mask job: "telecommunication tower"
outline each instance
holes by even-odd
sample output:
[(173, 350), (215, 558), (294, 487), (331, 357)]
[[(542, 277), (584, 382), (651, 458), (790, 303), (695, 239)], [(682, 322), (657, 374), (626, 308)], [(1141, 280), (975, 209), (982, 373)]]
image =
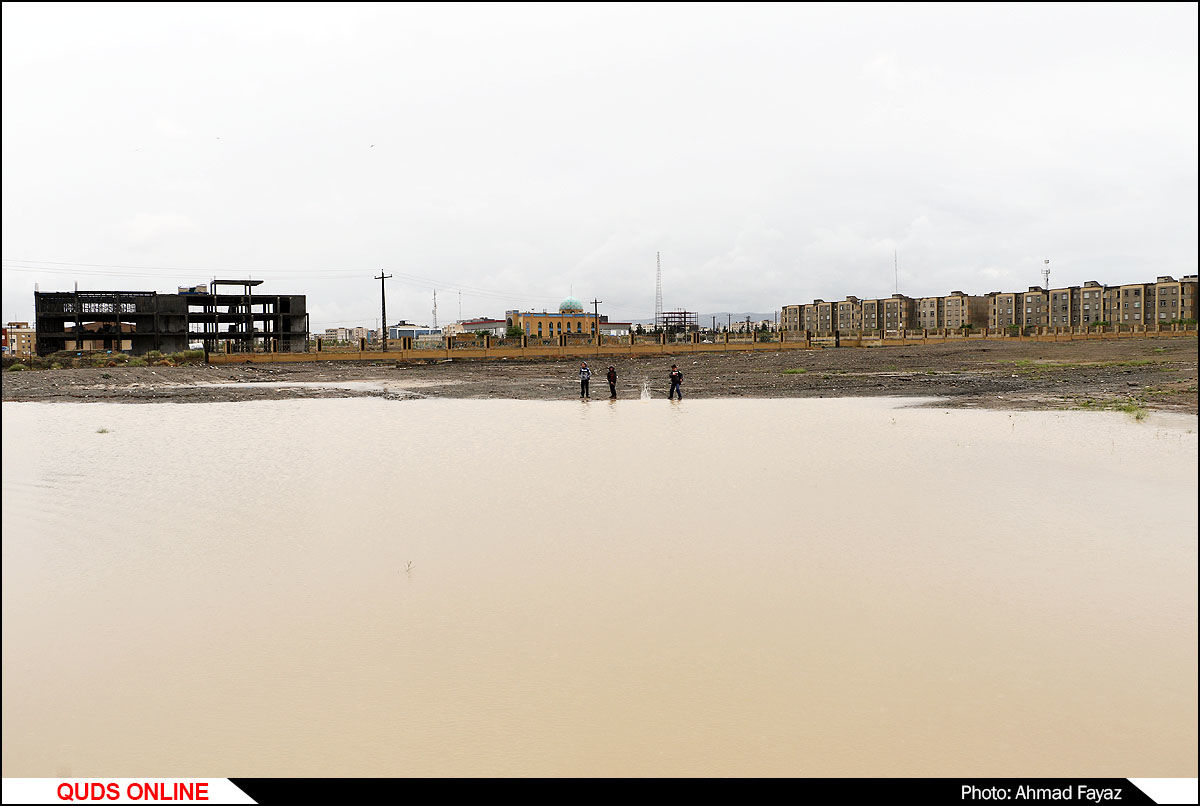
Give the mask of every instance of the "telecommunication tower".
[(656, 252), (656, 259), (657, 264), (656, 287), (655, 310), (655, 329), (661, 327), (663, 316), (662, 291), (661, 274), (661, 252)]
[(432, 310), (433, 322), (433, 328), (436, 330), (438, 326), (437, 317), (438, 319), (437, 308), (437, 299), (436, 288), (433, 291), (433, 306)]
[(1043, 268), (1041, 269), (1041, 273), (1043, 280), (1043, 290), (1049, 290), (1049, 282), (1050, 270), (1049, 265), (1050, 261), (1045, 258)]

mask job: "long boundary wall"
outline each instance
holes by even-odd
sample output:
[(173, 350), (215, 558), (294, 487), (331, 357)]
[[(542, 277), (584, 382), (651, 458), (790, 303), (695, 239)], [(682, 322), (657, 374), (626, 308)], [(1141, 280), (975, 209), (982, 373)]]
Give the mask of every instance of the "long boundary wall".
[(1021, 335), (980, 332), (967, 335), (946, 332), (908, 331), (903, 334), (884, 337), (857, 334), (849, 335), (817, 336), (800, 332), (782, 332), (770, 341), (731, 340), (723, 339), (715, 343), (689, 342), (670, 342), (619, 344), (562, 344), (555, 346), (493, 346), (487, 338), (481, 346), (446, 346), (439, 348), (413, 348), (403, 339), (398, 349), (380, 350), (335, 351), (321, 350), (298, 353), (273, 352), (261, 353), (208, 353), (205, 360), (211, 364), (278, 363), (323, 361), (424, 361), (449, 359), (552, 358), (588, 358), (602, 356), (628, 357), (706, 353), (763, 351), (768, 352), (793, 349), (902, 347), (980, 341), (1054, 342), (1082, 340), (1178, 337), (1197, 337), (1196, 325), (1173, 325), (1169, 328), (1132, 331), (1083, 332), (1069, 329), (1045, 329), (1037, 334)]

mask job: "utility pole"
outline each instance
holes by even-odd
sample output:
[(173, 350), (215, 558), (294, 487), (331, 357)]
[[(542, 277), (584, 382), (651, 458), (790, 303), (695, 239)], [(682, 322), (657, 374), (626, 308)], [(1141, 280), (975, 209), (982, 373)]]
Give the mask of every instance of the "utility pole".
[(731, 330), (731, 314), (727, 313), (727, 332)]
[(598, 348), (600, 344), (600, 331), (598, 313), (598, 304), (604, 302), (594, 298), (593, 301), (594, 311), (595, 340)]
[(387, 352), (387, 345), (386, 304), (386, 298), (384, 282), (387, 279), (392, 277), (392, 275), (385, 275), (381, 269), (381, 275), (372, 279), (379, 279), (381, 282), (381, 336), (382, 350)]

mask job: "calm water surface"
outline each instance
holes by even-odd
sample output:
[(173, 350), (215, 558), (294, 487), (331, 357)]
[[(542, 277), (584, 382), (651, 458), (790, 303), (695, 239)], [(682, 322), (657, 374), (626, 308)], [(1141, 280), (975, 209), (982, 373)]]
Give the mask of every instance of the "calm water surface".
[(3, 776), (968, 776), (1197, 776), (1197, 418), (1156, 414), (1141, 424), (1120, 413), (1018, 413), (904, 408), (889, 400), (506, 401), (349, 399), (173, 405), (3, 403)]

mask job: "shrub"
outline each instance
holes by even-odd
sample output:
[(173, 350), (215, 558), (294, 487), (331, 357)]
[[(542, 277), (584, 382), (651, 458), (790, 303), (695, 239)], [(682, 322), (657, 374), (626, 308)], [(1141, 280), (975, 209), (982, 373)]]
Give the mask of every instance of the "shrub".
[(142, 367), (147, 366), (148, 362), (144, 358), (140, 357), (132, 357), (128, 363), (129, 366), (134, 367)]
[(6, 371), (13, 372), (23, 371), (27, 369), (26, 365), (19, 362), (11, 364)]

